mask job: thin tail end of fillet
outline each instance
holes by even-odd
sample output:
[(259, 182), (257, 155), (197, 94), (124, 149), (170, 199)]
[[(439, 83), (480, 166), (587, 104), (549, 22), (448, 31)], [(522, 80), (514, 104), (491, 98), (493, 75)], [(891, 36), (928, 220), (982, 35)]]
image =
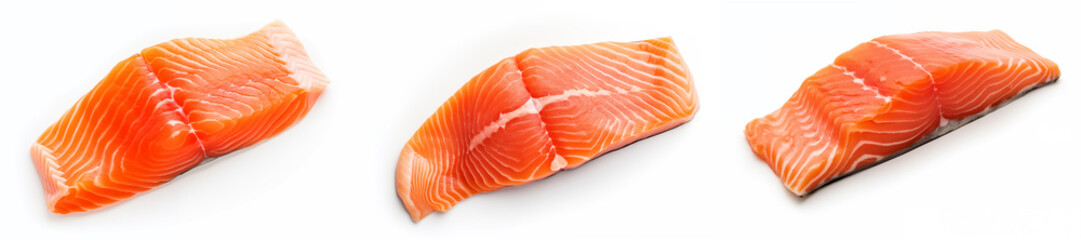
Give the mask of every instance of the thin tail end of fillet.
[(54, 167), (56, 163), (51, 150), (39, 143), (35, 142), (30, 149), (30, 153), (42, 185), (46, 198), (46, 205), (51, 212), (62, 214), (67, 212), (58, 212), (56, 208), (56, 201), (67, 194), (67, 186), (53, 173), (57, 172)]
[(58, 214), (67, 214), (75, 212), (86, 212), (86, 208), (75, 206), (61, 206), (65, 201), (74, 191), (72, 187), (65, 184), (65, 180), (62, 176), (62, 172), (56, 169), (57, 166), (55, 157), (52, 150), (47, 147), (35, 142), (30, 149), (31, 156), (40, 179), (46, 199), (46, 206), (50, 212)]
[(329, 83), (329, 81), (319, 68), (316, 67), (305, 48), (292, 30), (280, 20), (275, 20), (253, 34), (260, 34), (265, 36), (273, 47), (279, 61), (282, 62), (289, 71), (291, 77), (297, 81), (300, 87), (310, 92), (312, 100), (316, 99), (322, 92)]
[(397, 192), (404, 206), (409, 213), (413, 221), (416, 223), (434, 211), (433, 207), (428, 204), (429, 203), (415, 194), (419, 192), (413, 191), (413, 186), (428, 186), (425, 184), (418, 184), (413, 181), (429, 179), (424, 177), (416, 178), (412, 175), (418, 172), (417, 170), (423, 170), (421, 172), (428, 172), (430, 168), (426, 159), (416, 153), (412, 146), (408, 144), (403, 149), (400, 156), (396, 170), (395, 179)]

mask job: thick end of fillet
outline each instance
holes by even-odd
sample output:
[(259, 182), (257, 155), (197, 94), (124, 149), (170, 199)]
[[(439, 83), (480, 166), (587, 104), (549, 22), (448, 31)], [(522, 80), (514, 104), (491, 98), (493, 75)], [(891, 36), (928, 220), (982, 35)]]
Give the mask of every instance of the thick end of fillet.
[(279, 133), (304, 117), (328, 83), (326, 77), (315, 67), (297, 38), (283, 23), (277, 21), (243, 38), (226, 40), (195, 38), (177, 39), (145, 49), (141, 52), (156, 75), (163, 79), (179, 104), (205, 147), (208, 156), (216, 157), (256, 143)]
[(1061, 74), (1058, 65), (1017, 42), (1005, 33), (998, 30), (983, 32), (962, 32), (958, 33), (930, 32), (884, 36), (874, 40), (899, 50), (908, 56), (913, 56), (913, 61), (918, 63), (934, 77), (942, 110), (943, 117), (950, 120), (961, 120), (974, 115), (983, 114), (1010, 99), (1029, 90), (1058, 78)]
[(432, 169), (428, 164), (428, 160), (417, 154), (410, 146), (406, 145), (402, 150), (396, 170), (396, 176), (395, 176), (397, 192), (404, 206), (409, 213), (413, 221), (419, 221), (432, 212), (433, 208), (429, 205), (423, 196), (415, 196), (422, 193), (424, 191), (415, 191), (413, 186), (429, 186), (424, 181), (431, 178)]
[(857, 64), (840, 60), (836, 63), (853, 68), (835, 65), (825, 68), (806, 80), (802, 86), (782, 108), (762, 118), (756, 119), (747, 124), (745, 133), (752, 150), (767, 163), (790, 191), (801, 196), (817, 188), (827, 181), (881, 159), (908, 146), (937, 126), (939, 119), (930, 81), (911, 81), (903, 84), (875, 75), (862, 74)]
[(418, 221), (433, 211), (445, 211), (471, 195), (495, 190), (503, 187), (523, 184), (545, 177), (561, 170), (566, 163), (556, 152), (539, 116), (540, 105), (526, 90), (521, 79), (521, 74), (513, 58), (508, 58), (482, 72), (471, 80), (441, 106), (417, 131), (402, 150), (396, 170), (396, 185), (399, 196), (414, 221)]
[(664, 37), (636, 42), (608, 42), (571, 46), (560, 46), (530, 49), (516, 56), (521, 67), (526, 88), (543, 106), (540, 113), (558, 151), (566, 160), (568, 169), (577, 167), (607, 152), (675, 127), (692, 119), (698, 108), (698, 98), (690, 72), (671, 38)]
[(191, 128), (186, 124), (177, 104), (173, 101), (160, 81), (149, 71), (142, 58), (137, 55), (123, 61), (114, 68), (112, 72), (46, 131), (31, 148), (31, 154), (43, 186), (49, 210), (61, 214), (92, 210), (130, 197), (164, 183), (201, 162), (205, 157)]

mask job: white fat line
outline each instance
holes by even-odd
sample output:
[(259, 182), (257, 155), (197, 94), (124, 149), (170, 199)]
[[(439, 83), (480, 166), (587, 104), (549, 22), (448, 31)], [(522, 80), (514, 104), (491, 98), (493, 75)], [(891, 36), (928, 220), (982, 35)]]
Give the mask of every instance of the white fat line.
[(556, 171), (560, 169), (562, 169), (567, 166), (567, 162), (564, 157), (558, 154), (554, 154), (556, 155), (551, 163), (550, 168), (551, 171)]
[(474, 136), (470, 142), (469, 150), (473, 149), (478, 145), (493, 134), (500, 129), (505, 128), (507, 123), (516, 118), (534, 114), (538, 114), (540, 110), (543, 106), (535, 98), (531, 98), (514, 110), (506, 113), (501, 113), (498, 119), (488, 125), (478, 134)]
[(880, 47), (885, 48), (892, 51), (903, 59), (913, 64), (919, 69), (928, 75), (932, 82), (934, 82), (934, 78), (932, 74), (923, 67), (922, 64), (915, 62), (913, 57), (908, 56), (902, 53), (897, 49), (893, 48), (873, 40), (869, 42), (872, 43)]
[(581, 96), (587, 97), (612, 95), (613, 93), (622, 94), (627, 94), (631, 92), (638, 92), (642, 90), (642, 89), (636, 86), (632, 86), (631, 90), (616, 88), (614, 92), (602, 89), (596, 91), (585, 89), (576, 89), (566, 90), (561, 94), (545, 96), (544, 97), (536, 98), (540, 104), (541, 108), (546, 105), (554, 103), (568, 100), (570, 97)]
[[(642, 91), (641, 87), (633, 86), (629, 90), (616, 88), (614, 92), (607, 90), (569, 89), (560, 94), (547, 96), (536, 98), (531, 98), (515, 109), (509, 112), (501, 113), (498, 119), (484, 127), (481, 132), (476, 135), (471, 139), (468, 150), (472, 150), (483, 143), (482, 142), (501, 129), (505, 128), (510, 121), (517, 118), (530, 115), (537, 114), (546, 106), (557, 102), (566, 101), (572, 97), (579, 96), (589, 97), (600, 96), (607, 96), (615, 93), (622, 94)], [(560, 170), (568, 164), (563, 156), (557, 154), (551, 163), (550, 167), (552, 171)]]
[(842, 73), (847, 76), (852, 77), (854, 82), (860, 85), (862, 89), (871, 92), (875, 93), (875, 97), (883, 100), (887, 103), (891, 102), (891, 97), (885, 96), (880, 94), (878, 90), (871, 87), (865, 83), (864, 79), (857, 77), (854, 72), (849, 71), (846, 67), (840, 66), (833, 64), (829, 65), (844, 72)]
[[(521, 117), (538, 113), (546, 106), (553, 103), (569, 100), (570, 97), (579, 96), (584, 96), (588, 97), (597, 96), (606, 96), (614, 93), (605, 89), (595, 91), (584, 89), (573, 89), (566, 90), (561, 94), (545, 96), (538, 98), (531, 98), (525, 102), (519, 107), (509, 112), (501, 113), (499, 118), (485, 127), (482, 131), (473, 137), (470, 142), (469, 149), (473, 149), (500, 129), (504, 128), (509, 121)], [(617, 89), (615, 93), (623, 94), (640, 91), (643, 89), (634, 86), (631, 90)]]
[[(207, 156), (206, 146), (198, 136), (195, 130), (194, 126), (191, 125), (191, 120), (188, 114), (183, 111), (183, 107), (180, 103), (176, 101), (175, 92), (182, 89), (170, 85), (166, 82), (161, 80), (156, 74), (150, 64), (146, 61), (145, 57), (140, 54), (139, 59), (141, 59), (143, 63), (146, 67), (148, 71), (154, 78), (156, 83), (160, 83), (160, 85), (166, 87), (169, 91), (169, 95), (166, 101), (171, 101), (176, 104), (177, 108), (176, 112), (184, 117), (184, 122), (189, 128), (189, 132), (196, 140), (199, 146), (204, 157)], [(174, 132), (174, 137), (177, 133)]]
[(882, 43), (876, 41), (872, 40), (869, 42), (875, 45), (892, 51), (903, 59), (911, 63), (916, 67), (925, 73), (929, 77), (937, 104), (939, 108), (939, 112), (938, 110), (940, 121), (939, 126), (942, 127), (949, 123), (950, 120), (946, 119), (943, 114), (941, 102), (938, 102), (938, 92), (937, 84), (932, 74), (922, 66), (922, 64), (916, 62), (913, 57), (911, 57), (900, 52), (900, 50), (890, 47)]
[(880, 160), (884, 158), (886, 156), (881, 155), (869, 154), (864, 154), (852, 162), (851, 166), (846, 170), (839, 175), (841, 175), (856, 170), (859, 165), (860, 167), (860, 163), (870, 160), (872, 163)]

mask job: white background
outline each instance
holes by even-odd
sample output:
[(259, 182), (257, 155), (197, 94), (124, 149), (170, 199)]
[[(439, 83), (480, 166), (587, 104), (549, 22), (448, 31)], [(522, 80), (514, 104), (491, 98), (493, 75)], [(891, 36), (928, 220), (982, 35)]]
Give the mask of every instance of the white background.
[[(1075, 2), (945, 3), (932, 2), (586, 1), (362, 1), (351, 3), (309, 1), (55, 2), (0, 1), (0, 161), (0, 239), (67, 238), (210, 237), (483, 239), (638, 238), (729, 238), (734, 239), (795, 237), (817, 239), (958, 237), (963, 238), (1081, 238), (1081, 208), (1078, 184), (1079, 87), (1071, 77), (1081, 63)], [(293, 29), (332, 83), (306, 118), (279, 136), (196, 167), (164, 186), (97, 212), (61, 216), (47, 212), (41, 187), (28, 154), (30, 144), (119, 61), (147, 46), (179, 37), (234, 38), (251, 32), (278, 18)], [(415, 130), (438, 106), (472, 76), (501, 59), (531, 47), (649, 39), (672, 35), (690, 68), (701, 98), (701, 109), (693, 121), (541, 181), (471, 197), (450, 210), (413, 223), (395, 195), (393, 176), (399, 150)], [(793, 196), (747, 146), (742, 133), (744, 124), (781, 106), (802, 80), (860, 42), (882, 35), (930, 30), (957, 31), (997, 29), (1058, 63), (1065, 74), (1059, 83), (1040, 89), (998, 111), (900, 157), (833, 184), (802, 200)]]

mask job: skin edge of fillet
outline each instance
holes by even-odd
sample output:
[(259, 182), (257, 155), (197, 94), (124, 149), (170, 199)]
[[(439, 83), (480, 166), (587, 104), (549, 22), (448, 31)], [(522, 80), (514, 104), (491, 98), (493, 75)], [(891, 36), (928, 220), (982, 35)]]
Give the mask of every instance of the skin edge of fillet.
[(837, 176), (824, 181), (816, 187), (810, 188), (806, 192), (798, 193), (793, 189), (788, 189), (798, 197), (803, 198), (809, 197), (819, 190), (831, 184), (858, 173), (899, 157), (925, 144), (929, 143), (970, 123), (1006, 106), (1011, 103), (1034, 91), (1057, 82), (1059, 78), (1057, 77), (1048, 81), (1032, 86), (1026, 88), (1016, 95), (1006, 100), (1001, 103), (979, 113), (957, 120), (949, 120), (943, 125), (933, 130), (932, 133), (918, 140), (914, 143), (899, 151), (874, 162)]

